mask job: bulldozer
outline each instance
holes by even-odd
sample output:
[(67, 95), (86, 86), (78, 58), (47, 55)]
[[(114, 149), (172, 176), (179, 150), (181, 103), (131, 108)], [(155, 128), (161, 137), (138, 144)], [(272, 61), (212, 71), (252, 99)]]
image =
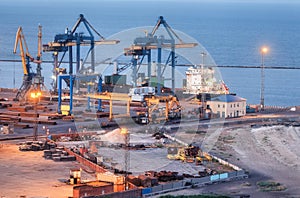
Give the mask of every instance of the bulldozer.
[(207, 152), (203, 152), (200, 148), (199, 146), (190, 145), (186, 147), (169, 147), (168, 149), (168, 153), (167, 158), (171, 160), (179, 160), (183, 162), (192, 163), (201, 164), (205, 161), (212, 161), (212, 158)]

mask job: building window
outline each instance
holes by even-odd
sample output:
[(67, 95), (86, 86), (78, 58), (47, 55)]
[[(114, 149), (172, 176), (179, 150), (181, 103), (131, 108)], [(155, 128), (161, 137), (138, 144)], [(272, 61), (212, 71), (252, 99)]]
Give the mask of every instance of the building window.
[(225, 108), (225, 104), (223, 104), (223, 108)]
[(232, 104), (230, 106), (232, 109)]
[(237, 107), (239, 107), (239, 103), (237, 103)]
[(218, 104), (218, 108), (220, 108), (220, 104)]
[(235, 105), (234, 103), (234, 107), (235, 109)]

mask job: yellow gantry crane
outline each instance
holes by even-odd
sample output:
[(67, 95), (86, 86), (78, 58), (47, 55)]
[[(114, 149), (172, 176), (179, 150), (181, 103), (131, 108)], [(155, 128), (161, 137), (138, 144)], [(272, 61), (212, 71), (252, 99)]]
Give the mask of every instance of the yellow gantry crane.
[[(24, 75), (22, 84), (18, 91), (15, 99), (18, 100), (23, 100), (30, 89), (33, 89), (40, 90), (42, 85), (43, 87), (44, 85), (44, 79), (41, 74), (41, 62), (42, 38), (42, 27), (43, 26), (39, 25), (38, 30), (38, 50), (37, 59), (35, 60), (31, 55), (29, 52), (28, 48), (22, 28), (23, 27), (19, 27), (16, 34), (16, 38), (13, 53), (16, 54), (17, 52), (18, 44), (19, 46), (20, 54), (22, 63), (23, 73)], [(31, 67), (30, 62), (33, 62), (37, 64), (37, 71), (35, 74), (32, 70)]]

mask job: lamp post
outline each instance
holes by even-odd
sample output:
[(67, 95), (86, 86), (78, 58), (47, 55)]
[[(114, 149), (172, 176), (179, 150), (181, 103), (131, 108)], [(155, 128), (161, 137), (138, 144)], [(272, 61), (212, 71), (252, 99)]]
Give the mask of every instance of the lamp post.
[(125, 146), (125, 168), (124, 166), (125, 172), (125, 178), (124, 182), (125, 184), (125, 190), (128, 190), (129, 188), (128, 184), (127, 183), (127, 177), (129, 172), (130, 164), (129, 145), (130, 141), (130, 135), (127, 129), (125, 128), (121, 128), (121, 132), (120, 132), (123, 136), (124, 134)]
[(261, 55), (261, 88), (260, 103), (261, 111), (264, 111), (264, 89), (265, 87), (264, 82), (265, 78), (264, 69), (264, 58), (265, 54), (270, 50), (268, 48), (264, 46), (265, 47), (262, 47), (260, 51)]
[(204, 64), (205, 56), (208, 55), (204, 52), (199, 53), (201, 54), (202, 60), (202, 66), (204, 66)]
[(205, 83), (204, 68), (204, 64), (205, 56), (208, 55), (204, 52), (201, 52), (202, 59), (201, 70), (201, 103), (202, 107), (201, 118), (205, 117), (206, 107), (205, 102), (206, 96), (204, 92), (205, 92), (204, 85), (205, 87)]
[(39, 99), (41, 95), (41, 92), (37, 90), (36, 90), (32, 92), (31, 93), (30, 95), (31, 97), (34, 101), (34, 105), (35, 119), (34, 123), (33, 140), (36, 141), (37, 141), (38, 124), (37, 116), (38, 118), (37, 111), (37, 104)]
[(204, 90), (204, 61), (206, 55), (208, 55), (204, 52), (201, 52), (202, 59), (201, 70), (201, 90), (202, 94)]

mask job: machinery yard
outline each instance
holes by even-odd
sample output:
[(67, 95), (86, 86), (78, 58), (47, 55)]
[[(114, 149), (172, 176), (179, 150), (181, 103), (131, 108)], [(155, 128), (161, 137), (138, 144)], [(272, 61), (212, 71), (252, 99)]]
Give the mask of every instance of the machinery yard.
[[(295, 159), (299, 158), (297, 151), (298, 147), (299, 127), (287, 127), (283, 125), (255, 128), (251, 128), (250, 125), (232, 125), (224, 128), (211, 152), (246, 169), (249, 173), (249, 178), (247, 179), (193, 189), (187, 189), (183, 191), (171, 192), (168, 194), (185, 194), (210, 193), (225, 194), (235, 196), (245, 194), (256, 196), (270, 197), (279, 196), (296, 196), (299, 192), (298, 182), (299, 165)], [(1, 169), (2, 175), (1, 179), (2, 185), (1, 196), (8, 197), (22, 196), (33, 197), (39, 196), (50, 197), (65, 197), (72, 196), (73, 185), (69, 185), (64, 183), (69, 177), (69, 169), (82, 168), (82, 182), (86, 179), (91, 180), (96, 179), (95, 172), (84, 165), (75, 161), (69, 162), (57, 162), (43, 158), (43, 152), (39, 151), (19, 152), (17, 143), (21, 141), (16, 141), (1, 142)], [(203, 170), (203, 166), (196, 166), (192, 163), (184, 163), (180, 161), (171, 161), (166, 158), (167, 151), (163, 148), (149, 148), (138, 150), (130, 150), (130, 170), (135, 175), (142, 173), (146, 170), (158, 171), (162, 170), (175, 171), (181, 173), (197, 174), (199, 171)], [(120, 148), (113, 148), (99, 147), (98, 151), (99, 155), (105, 156), (106, 162), (118, 166), (124, 166), (125, 151)], [(265, 192), (259, 191), (256, 185), (257, 181), (274, 181), (279, 182), (288, 189), (281, 192)], [(144, 143), (153, 143), (153, 137), (148, 135), (149, 140), (146, 140), (147, 135), (141, 134), (140, 138), (144, 139)], [(279, 138), (283, 135), (287, 137), (284, 142)], [(67, 142), (61, 142), (61, 144), (71, 144)], [(294, 170), (289, 173), (285, 169)], [(1, 139), (7, 135), (1, 135)], [(185, 133), (184, 136), (188, 137), (189, 135)], [(213, 186), (218, 185), (217, 189)], [(182, 135), (177, 134), (178, 137)], [(253, 161), (254, 158), (258, 160)]]
[[(54, 40), (42, 45), (42, 26), (38, 30), (38, 54), (36, 59), (30, 55), (22, 28), (17, 30), (14, 52), (19, 48), (24, 75), (22, 84), (19, 89), (0, 88), (0, 123), (1, 127), (0, 142), (0, 198), (18, 197), (22, 198), (49, 197), (57, 198), (102, 197), (157, 197), (161, 194), (220, 194), (235, 197), (279, 197), (299, 195), (300, 167), (299, 161), (300, 107), (273, 107), (265, 106), (263, 97), (260, 105), (248, 105), (246, 99), (230, 92), (209, 54), (199, 43), (180, 32), (173, 30), (161, 15), (158, 19), (156, 25), (148, 30), (137, 29), (126, 31), (107, 40), (98, 32), (81, 13), (72, 29), (66, 29), (65, 33), (55, 35)], [(52, 82), (50, 90), (45, 87), (42, 72), (42, 52), (51, 53), (53, 58)], [(86, 32), (79, 32), (79, 27), (82, 23)], [(31, 69), (31, 63), (36, 64), (36, 72)], [(104, 53), (96, 57), (95, 49)], [(175, 69), (180, 65), (186, 69)], [(69, 60), (63, 60), (67, 53)], [(81, 54), (87, 51), (86, 58)], [(270, 189), (265, 183), (273, 185)], [(121, 39), (125, 34), (126, 40)]]
[[(166, 125), (158, 129), (153, 125), (137, 125), (133, 123), (134, 128), (130, 128), (130, 149), (126, 150), (124, 137), (118, 127), (101, 128), (98, 124), (98, 130), (90, 132), (84, 128), (89, 124), (77, 115), (78, 121), (72, 122), (58, 119), (56, 125), (46, 125), (52, 135), (66, 134), (59, 139), (55, 138), (58, 145), (71, 148), (75, 146), (79, 148), (84, 146), (97, 157), (101, 159), (101, 165), (109, 170), (117, 169), (121, 172), (125, 170), (126, 156), (128, 151), (127, 162), (127, 170), (136, 176), (152, 171), (159, 172), (163, 171), (177, 172), (179, 176), (184, 174), (187, 178), (194, 177), (199, 177), (199, 173), (207, 169), (223, 173), (232, 171), (206, 160), (198, 166), (195, 162), (183, 162), (179, 160), (168, 160), (168, 148), (176, 146), (186, 147), (181, 143), (204, 142), (209, 141), (214, 142), (214, 146), (210, 148), (210, 153), (243, 168), (249, 172), (250, 178), (239, 181), (235, 181), (224, 184), (214, 184), (219, 186), (217, 192), (213, 186), (174, 192), (170, 194), (208, 193), (212, 192), (222, 194), (228, 194), (228, 186), (231, 190), (229, 194), (233, 196), (241, 194), (247, 194), (255, 196), (271, 196), (295, 195), (300, 191), (293, 181), (298, 181), (298, 165), (295, 159), (299, 158), (297, 153), (299, 132), (299, 111), (297, 107), (296, 111), (270, 109), (270, 113), (258, 114), (251, 114), (247, 117), (225, 120), (217, 137), (214, 137), (206, 127), (200, 127), (198, 122), (185, 123)], [(71, 169), (82, 168), (81, 181), (95, 181), (97, 177), (96, 172), (88, 166), (77, 161), (59, 162), (43, 158), (43, 151), (19, 151), (17, 143), (31, 140), (33, 132), (32, 124), (28, 123), (29, 127), (24, 129), (16, 127), (12, 134), (1, 134), (1, 167), (3, 188), (0, 195), (6, 197), (19, 196), (34, 197), (38, 196), (51, 197), (72, 197), (74, 185), (65, 183), (70, 177), (69, 173)], [(257, 190), (256, 182), (273, 180), (284, 185), (288, 189), (282, 192), (262, 192)], [(76, 129), (81, 141), (72, 141), (66, 136)], [(39, 124), (38, 139), (43, 141), (46, 137), (46, 131), (42, 129), (43, 124)], [(168, 138), (159, 138), (160, 131), (183, 142), (175, 142)], [(219, 121), (209, 121), (208, 125), (220, 127)], [(294, 170), (292, 174), (286, 174), (286, 168)], [(281, 135), (289, 138), (284, 141), (280, 140)], [(207, 125), (207, 120), (203, 120), (201, 126)], [(1, 115), (8, 112), (4, 107)], [(7, 98), (10, 92), (3, 92)], [(260, 159), (252, 162), (251, 158)], [(21, 140), (9, 140), (16, 138)], [(17, 192), (13, 189), (17, 187)], [(83, 127), (79, 127), (82, 123)]]

